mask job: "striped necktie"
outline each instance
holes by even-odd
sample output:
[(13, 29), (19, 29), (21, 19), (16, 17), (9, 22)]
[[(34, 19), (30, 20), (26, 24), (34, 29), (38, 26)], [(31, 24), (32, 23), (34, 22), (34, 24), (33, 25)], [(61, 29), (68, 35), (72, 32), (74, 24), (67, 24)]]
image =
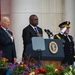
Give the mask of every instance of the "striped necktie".
[(35, 27), (34, 30), (36, 33), (39, 33), (37, 27)]

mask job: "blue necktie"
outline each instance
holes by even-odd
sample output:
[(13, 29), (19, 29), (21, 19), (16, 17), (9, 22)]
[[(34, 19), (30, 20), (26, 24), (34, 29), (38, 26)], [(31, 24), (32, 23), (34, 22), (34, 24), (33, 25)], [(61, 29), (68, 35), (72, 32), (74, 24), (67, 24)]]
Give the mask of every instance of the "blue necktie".
[(7, 33), (9, 37), (11, 36), (8, 30), (6, 30), (6, 34)]
[(34, 29), (36, 33), (38, 33), (38, 29), (35, 27)]

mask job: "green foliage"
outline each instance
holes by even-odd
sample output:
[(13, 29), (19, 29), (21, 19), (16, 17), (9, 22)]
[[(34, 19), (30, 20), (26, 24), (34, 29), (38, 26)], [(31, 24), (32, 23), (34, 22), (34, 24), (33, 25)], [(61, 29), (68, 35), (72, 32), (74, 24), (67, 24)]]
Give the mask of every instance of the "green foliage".
[(14, 75), (16, 73), (17, 74), (21, 74), (22, 72), (26, 72), (25, 68), (23, 67), (18, 67), (13, 70)]
[(75, 67), (72, 65), (68, 66), (68, 67), (63, 69), (63, 71), (62, 71), (64, 75), (75, 75)]
[(9, 63), (8, 63), (6, 58), (1, 58), (0, 56), (0, 67), (4, 67), (9, 68)]
[(52, 64), (50, 65), (45, 65), (46, 73), (46, 75), (75, 75), (75, 67), (72, 65), (69, 66), (65, 68), (63, 67), (57, 68), (59, 69), (55, 68)]
[(55, 72), (55, 68), (52, 64), (50, 65), (45, 65), (46, 73), (46, 75), (53, 75), (57, 72)]

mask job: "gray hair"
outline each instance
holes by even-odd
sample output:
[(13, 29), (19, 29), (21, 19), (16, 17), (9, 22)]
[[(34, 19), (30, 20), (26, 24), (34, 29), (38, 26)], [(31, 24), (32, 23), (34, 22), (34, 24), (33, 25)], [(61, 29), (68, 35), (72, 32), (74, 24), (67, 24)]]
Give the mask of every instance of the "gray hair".
[(1, 23), (2, 23), (8, 19), (10, 18), (6, 16), (4, 16), (3, 18), (2, 16)]

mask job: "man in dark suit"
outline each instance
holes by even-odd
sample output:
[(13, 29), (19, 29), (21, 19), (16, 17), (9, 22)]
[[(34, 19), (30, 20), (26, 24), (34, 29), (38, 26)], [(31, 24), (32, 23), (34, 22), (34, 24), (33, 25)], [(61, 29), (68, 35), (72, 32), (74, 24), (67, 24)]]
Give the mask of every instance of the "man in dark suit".
[(14, 41), (12, 32), (9, 30), (10, 21), (8, 17), (3, 17), (2, 20), (1, 24), (2, 22), (1, 26), (0, 31), (0, 50), (2, 50), (2, 54), (3, 52), (2, 57), (9, 59), (8, 60), (8, 62), (11, 62), (16, 63), (16, 54)]
[(42, 37), (43, 35), (42, 29), (36, 25), (38, 25), (38, 17), (35, 15), (31, 15), (29, 18), (29, 22), (30, 24), (26, 27), (23, 29), (23, 31), (22, 35), (24, 47), (23, 56), (24, 56), (25, 51), (26, 53), (26, 47), (30, 42), (31, 44), (31, 38), (34, 37)]
[[(55, 39), (59, 39), (62, 40), (63, 44), (64, 51), (65, 57), (62, 61), (61, 63), (65, 65), (73, 65), (74, 57), (74, 43), (73, 38), (70, 34), (69, 36), (70, 23), (69, 21), (64, 21), (66, 22), (61, 22), (63, 23), (59, 24), (60, 29), (60, 33), (56, 34), (54, 37)], [(62, 53), (61, 52), (61, 54), (62, 54)]]

